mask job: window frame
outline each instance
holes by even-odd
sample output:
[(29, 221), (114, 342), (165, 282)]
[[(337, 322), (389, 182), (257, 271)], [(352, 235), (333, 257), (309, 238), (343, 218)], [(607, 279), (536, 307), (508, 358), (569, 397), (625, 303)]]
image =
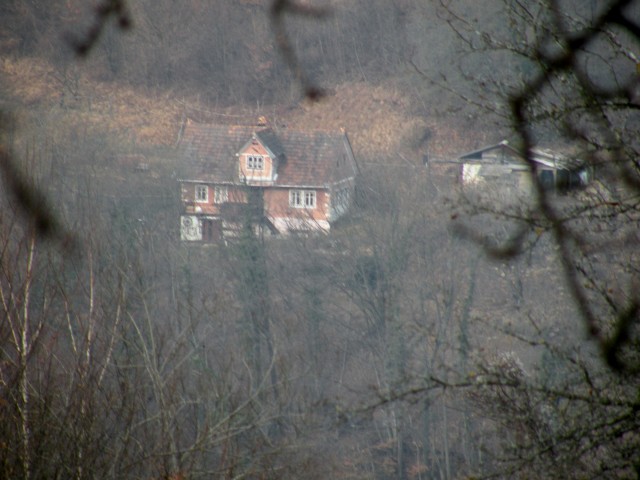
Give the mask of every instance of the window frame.
[(311, 209), (317, 208), (316, 207), (316, 192), (313, 190), (305, 190), (304, 192), (303, 190), (304, 199), (303, 197), (304, 204), (304, 208)]
[(245, 165), (247, 170), (256, 171), (264, 171), (265, 167), (265, 157), (262, 155), (251, 154), (246, 156), (246, 160)]
[(294, 208), (305, 209), (315, 209), (317, 205), (317, 194), (315, 190), (293, 189), (289, 191), (289, 203), (290, 207)]
[(289, 193), (289, 203), (290, 207), (297, 208), (301, 208), (302, 206), (302, 191), (300, 190), (290, 190)]
[(194, 192), (194, 198), (196, 203), (208, 203), (209, 199), (209, 189), (207, 185), (199, 184), (195, 185)]

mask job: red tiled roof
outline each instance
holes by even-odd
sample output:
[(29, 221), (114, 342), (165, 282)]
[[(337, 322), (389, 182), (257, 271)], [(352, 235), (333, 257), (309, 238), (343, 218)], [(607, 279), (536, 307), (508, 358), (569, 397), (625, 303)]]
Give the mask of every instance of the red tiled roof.
[(281, 156), (274, 186), (324, 187), (344, 179), (354, 177), (357, 172), (357, 167), (345, 132), (297, 131), (289, 129), (268, 129), (256, 127), (201, 124), (188, 122), (183, 133), (179, 148), (182, 165), (181, 179), (186, 180), (195, 180), (214, 183), (238, 183), (238, 160), (236, 155), (255, 133), (259, 141), (273, 153)]

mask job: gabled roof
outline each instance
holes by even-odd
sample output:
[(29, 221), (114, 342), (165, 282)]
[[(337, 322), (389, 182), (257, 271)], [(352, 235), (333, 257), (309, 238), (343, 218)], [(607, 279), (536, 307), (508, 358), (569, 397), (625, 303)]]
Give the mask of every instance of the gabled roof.
[[(511, 145), (506, 139), (498, 143), (487, 146), (464, 154), (459, 156), (458, 160), (462, 162), (470, 161), (485, 162), (501, 161), (505, 163), (510, 160), (520, 163), (525, 164), (525, 154), (522, 150)], [(560, 169), (573, 169), (582, 166), (583, 162), (578, 159), (574, 159), (565, 155), (538, 148), (531, 148), (532, 161), (549, 168)], [(488, 158), (484, 155), (494, 151), (497, 153), (496, 158)]]
[(480, 160), (483, 158), (483, 154), (494, 150), (499, 151), (515, 156), (522, 157), (521, 153), (515, 148), (510, 145), (506, 139), (496, 144), (486, 146), (479, 149), (468, 152), (458, 157), (459, 160)]
[(237, 153), (254, 137), (273, 155), (281, 158), (274, 186), (324, 187), (341, 180), (354, 177), (357, 173), (357, 166), (345, 132), (302, 131), (241, 126), (202, 124), (188, 122), (183, 133), (179, 147), (179, 157), (182, 165), (180, 179), (216, 183), (238, 183)]

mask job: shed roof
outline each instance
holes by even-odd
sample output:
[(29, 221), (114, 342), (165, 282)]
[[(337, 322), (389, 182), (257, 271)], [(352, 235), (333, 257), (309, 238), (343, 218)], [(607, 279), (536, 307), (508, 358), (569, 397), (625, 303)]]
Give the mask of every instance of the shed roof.
[(459, 160), (480, 160), (483, 158), (483, 154), (493, 151), (502, 151), (505, 153), (516, 156), (521, 156), (520, 151), (510, 145), (509, 145), (508, 141), (504, 140), (501, 142), (483, 147), (463, 154), (458, 157)]
[[(525, 152), (521, 149), (510, 145), (507, 139), (495, 144), (486, 146), (459, 156), (458, 160), (462, 162), (472, 161), (487, 161), (485, 154), (495, 151), (504, 155), (500, 159), (508, 159), (526, 164), (525, 159)], [(531, 148), (532, 161), (549, 168), (560, 169), (574, 169), (582, 166), (583, 162), (579, 159), (573, 158), (563, 154), (554, 152), (550, 150), (538, 148)]]
[(346, 132), (309, 131), (209, 124), (200, 124), (188, 121), (179, 144), (179, 158), (181, 162), (181, 179), (188, 181), (199, 181), (215, 183), (238, 183), (237, 153), (255, 136), (270, 153), (279, 158), (278, 173), (273, 185), (285, 187), (297, 186), (314, 187), (325, 187), (341, 180), (354, 177), (357, 173), (357, 167)]

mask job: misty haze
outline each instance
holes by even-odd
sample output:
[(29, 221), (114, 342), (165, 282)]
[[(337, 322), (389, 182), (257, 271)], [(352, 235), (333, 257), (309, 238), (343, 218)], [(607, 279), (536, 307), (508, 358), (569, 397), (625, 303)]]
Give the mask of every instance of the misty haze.
[(0, 479), (406, 479), (638, 479), (640, 472), (640, 0), (182, 0), (2, 0), (0, 14)]

